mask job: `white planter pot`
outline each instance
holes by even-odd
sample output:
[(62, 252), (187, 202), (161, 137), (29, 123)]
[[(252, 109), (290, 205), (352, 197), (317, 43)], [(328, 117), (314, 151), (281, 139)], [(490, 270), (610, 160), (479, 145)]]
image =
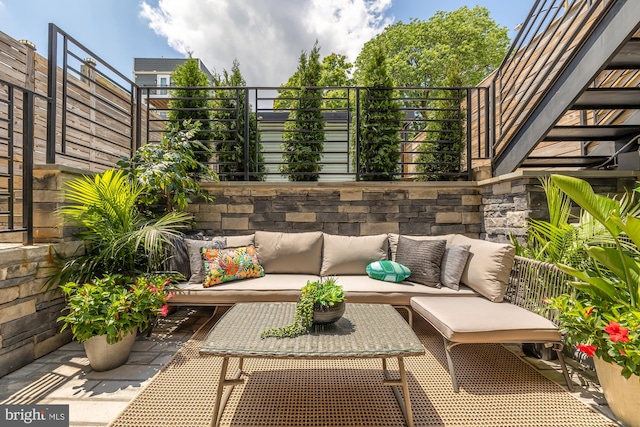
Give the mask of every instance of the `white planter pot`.
[(619, 421), (630, 427), (640, 427), (640, 376), (633, 375), (628, 379), (623, 377), (621, 373), (622, 369), (619, 365), (606, 362), (595, 356), (594, 361), (599, 381), (608, 404), (612, 411)]
[(108, 344), (106, 340), (106, 335), (102, 335), (91, 338), (84, 342), (84, 347), (92, 369), (96, 371), (104, 371), (113, 369), (122, 365), (127, 361), (133, 347), (137, 334), (137, 326), (131, 332), (120, 341), (113, 344)]

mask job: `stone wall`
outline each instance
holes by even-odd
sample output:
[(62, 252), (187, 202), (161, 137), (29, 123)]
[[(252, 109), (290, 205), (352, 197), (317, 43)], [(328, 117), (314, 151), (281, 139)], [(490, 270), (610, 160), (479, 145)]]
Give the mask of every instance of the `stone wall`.
[(0, 250), (0, 376), (7, 374), (60, 347), (71, 340), (70, 333), (59, 333), (61, 325), (56, 322), (65, 304), (61, 293), (55, 290), (47, 291), (44, 286), (51, 272), (46, 268), (50, 265), (55, 252), (70, 256), (79, 246), (77, 242), (63, 243), (65, 244), (26, 246), (5, 245)]
[(482, 218), (480, 213), (481, 195), (477, 184), (473, 182), (454, 182), (450, 183), (380, 183), (302, 184), (228, 183), (210, 184), (206, 187), (216, 198), (215, 203), (191, 205), (189, 209), (193, 212), (198, 229), (212, 235), (238, 235), (251, 233), (257, 230), (272, 231), (323, 231), (331, 234), (354, 235), (367, 235), (383, 233), (418, 234), (432, 234), (461, 233), (477, 238), (482, 232)]

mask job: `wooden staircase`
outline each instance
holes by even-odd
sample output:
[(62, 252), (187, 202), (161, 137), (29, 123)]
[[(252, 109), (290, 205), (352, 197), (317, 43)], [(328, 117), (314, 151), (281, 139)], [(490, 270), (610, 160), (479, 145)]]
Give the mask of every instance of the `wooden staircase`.
[(555, 0), (545, 1), (537, 0), (499, 70), (495, 74), (492, 83), (496, 115), (493, 166), (493, 175), (509, 173), (519, 168), (592, 168), (617, 167), (617, 156), (638, 149), (636, 139), (640, 134), (640, 0)]

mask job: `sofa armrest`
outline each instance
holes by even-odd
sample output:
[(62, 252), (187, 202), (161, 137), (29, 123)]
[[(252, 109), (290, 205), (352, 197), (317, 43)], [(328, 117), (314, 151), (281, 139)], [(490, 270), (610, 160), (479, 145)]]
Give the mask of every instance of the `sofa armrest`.
[(513, 265), (504, 299), (505, 301), (516, 305), (541, 315), (554, 322), (555, 318), (554, 313), (547, 309), (545, 305), (544, 300), (570, 291), (571, 289), (568, 283), (569, 276), (565, 273), (561, 271), (553, 264), (539, 261), (519, 256), (515, 256)]

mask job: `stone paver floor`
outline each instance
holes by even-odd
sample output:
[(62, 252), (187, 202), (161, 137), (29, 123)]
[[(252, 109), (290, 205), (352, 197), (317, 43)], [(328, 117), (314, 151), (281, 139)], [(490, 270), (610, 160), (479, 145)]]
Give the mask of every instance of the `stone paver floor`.
[[(16, 371), (0, 378), (0, 404), (68, 404), (70, 409), (70, 427), (103, 427), (109, 424), (206, 320), (213, 314), (213, 307), (182, 307), (167, 317), (161, 319), (150, 337), (139, 335), (129, 360), (125, 365), (107, 372), (95, 372), (90, 367), (82, 346), (72, 342)], [(612, 416), (593, 375), (580, 369), (578, 363), (568, 360), (576, 388), (574, 392), (575, 396), (613, 420)], [(563, 385), (563, 378), (555, 363), (524, 357), (544, 375)], [(518, 346), (508, 346), (513, 351), (522, 355)]]

